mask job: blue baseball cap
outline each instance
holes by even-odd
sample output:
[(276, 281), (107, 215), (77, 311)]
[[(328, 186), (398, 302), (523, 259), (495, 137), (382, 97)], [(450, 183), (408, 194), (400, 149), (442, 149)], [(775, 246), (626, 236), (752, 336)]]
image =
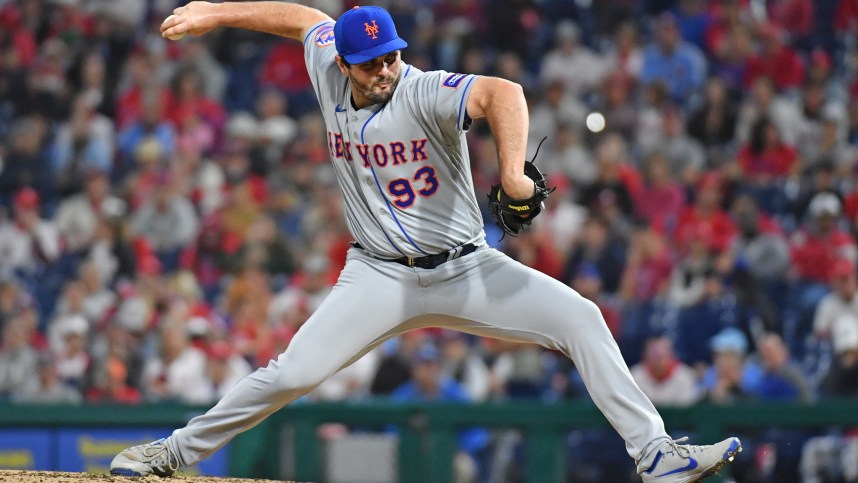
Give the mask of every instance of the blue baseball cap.
[(337, 20), (334, 27), (335, 46), (338, 54), (351, 64), (358, 64), (363, 63), (396, 50), (405, 48), (409, 45), (398, 36), (392, 19), (389, 13), (383, 8), (374, 6), (356, 7), (343, 13)]

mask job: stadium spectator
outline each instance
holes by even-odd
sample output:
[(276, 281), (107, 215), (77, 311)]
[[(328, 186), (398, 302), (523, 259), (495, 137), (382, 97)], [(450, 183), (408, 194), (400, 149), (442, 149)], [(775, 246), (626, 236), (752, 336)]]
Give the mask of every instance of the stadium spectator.
[(778, 132), (782, 141), (789, 145), (794, 145), (801, 130), (803, 117), (798, 105), (791, 99), (783, 95), (778, 95), (771, 80), (765, 77), (761, 77), (752, 83), (740, 105), (736, 128), (736, 140), (743, 145), (750, 140), (754, 126), (762, 117), (766, 117), (777, 126)]
[(748, 188), (766, 212), (773, 214), (786, 214), (788, 204), (780, 188), (787, 178), (798, 174), (802, 168), (801, 160), (795, 148), (783, 141), (776, 125), (763, 115), (754, 123), (748, 143), (740, 148), (737, 159), (743, 173), (743, 178)]
[(101, 274), (96, 266), (90, 263), (85, 263), (80, 265), (79, 270), (79, 278), (84, 293), (82, 306), (83, 314), (87, 319), (94, 322), (98, 322), (102, 321), (116, 300), (116, 295), (109, 287), (106, 280), (102, 278)]
[(50, 149), (51, 171), (55, 177), (54, 183), (59, 195), (65, 196), (78, 192), (83, 188), (86, 172), (90, 169), (99, 169), (109, 173), (113, 165), (114, 137), (114, 126), (110, 119), (95, 110), (91, 101), (81, 95), (75, 99), (69, 119), (59, 127)]
[(155, 97), (153, 92), (147, 91), (142, 94), (140, 117), (119, 133), (118, 142), (118, 148), (120, 155), (117, 174), (114, 179), (123, 179), (134, 170), (136, 157), (140, 144), (150, 139), (157, 142), (158, 150), (161, 158), (168, 159), (175, 153), (176, 136), (175, 127), (165, 118), (166, 108), (162, 99)]
[(457, 382), (467, 393), (469, 400), (476, 402), (482, 402), (489, 398), (491, 389), (490, 372), (476, 345), (469, 342), (469, 336), (461, 332), (449, 331), (442, 331), (439, 342), (441, 354), (441, 371), (442, 377), (447, 377)]
[(209, 344), (206, 353), (207, 359), (205, 376), (210, 389), (208, 396), (208, 401), (216, 401), (221, 399), (226, 392), (230, 388), (239, 380), (252, 372), (252, 367), (240, 354), (236, 354), (229, 342), (224, 340), (215, 340)]
[(746, 359), (748, 348), (747, 338), (741, 331), (735, 328), (726, 328), (713, 337), (709, 344), (713, 354), (713, 364), (703, 377), (702, 384), (703, 388), (706, 392), (708, 400), (716, 404), (733, 404), (752, 400), (752, 392), (762, 376), (762, 370), (754, 363)]
[(704, 149), (701, 143), (685, 132), (685, 122), (679, 109), (670, 107), (664, 110), (662, 118), (661, 137), (658, 142), (659, 149), (668, 160), (669, 168), (672, 173), (676, 173), (677, 179), (687, 184), (692, 184), (707, 166)]
[[(108, 66), (104, 55), (96, 50), (85, 54), (79, 69), (77, 84), (77, 91), (73, 107), (73, 114), (89, 114), (74, 120), (87, 122), (92, 138), (101, 140), (107, 143), (112, 156), (114, 145), (115, 126), (112, 119), (115, 114), (115, 87), (111, 81), (110, 76), (114, 72), (108, 72)], [(82, 102), (81, 107), (76, 103)]]
[(56, 225), (49, 219), (42, 218), (39, 213), (40, 205), (39, 195), (34, 189), (27, 187), (16, 192), (13, 198), (14, 219), (6, 222), (0, 222), (0, 271), (4, 276), (19, 275), (30, 277), (42, 274), (45, 268), (57, 261), (61, 253), (61, 243)]
[(836, 261), (841, 258), (853, 261), (857, 259), (855, 242), (851, 236), (836, 226), (841, 212), (841, 205), (837, 197), (830, 193), (818, 193), (811, 201), (808, 209), (809, 220), (806, 226), (793, 234), (790, 241), (791, 247), (792, 264), (800, 280), (825, 284), (830, 280)]
[(40, 117), (32, 116), (17, 119), (8, 134), (9, 142), (3, 156), (3, 168), (0, 172), (0, 192), (2, 196), (3, 205), (10, 206), (12, 200), (11, 195), (27, 187), (33, 188), (44, 202), (54, 201), (56, 194), (53, 190), (52, 177), (44, 175), (51, 172), (50, 159), (44, 145), (48, 132), (47, 121)]
[(714, 254), (724, 254), (737, 235), (736, 226), (722, 207), (724, 180), (717, 172), (707, 172), (700, 177), (696, 184), (696, 192), (693, 204), (687, 205), (680, 214), (674, 233), (676, 245), (682, 253), (687, 252), (689, 243), (697, 239), (704, 240), (709, 250)]
[[(203, 144), (204, 151), (212, 148), (217, 141), (226, 119), (223, 107), (215, 100), (205, 95), (205, 84), (207, 80), (202, 77), (195, 67), (185, 64), (176, 71), (172, 79), (171, 88), (175, 101), (165, 113), (166, 118), (170, 120), (174, 126), (185, 128), (187, 123), (192, 120), (206, 128), (206, 135), (212, 137), (207, 146)], [(170, 146), (165, 143), (165, 148), (170, 152)]]
[[(158, 357), (147, 361), (143, 373), (144, 393), (147, 400), (154, 401), (168, 401), (173, 400), (188, 403), (202, 404), (210, 401), (205, 375), (206, 356), (203, 352), (189, 345), (185, 328), (179, 321), (169, 320), (164, 322), (160, 330), (160, 352)], [(112, 368), (108, 366), (108, 380), (115, 381), (124, 380), (112, 372)]]
[(811, 397), (811, 392), (805, 377), (791, 358), (789, 351), (782, 338), (778, 334), (768, 333), (758, 341), (758, 346), (761, 366), (763, 370), (763, 375), (759, 383), (752, 393), (755, 397), (761, 400), (791, 400), (808, 402)]
[(171, 271), (179, 267), (180, 251), (196, 237), (199, 223), (197, 215), (191, 203), (184, 197), (176, 193), (170, 175), (165, 173), (158, 181), (158, 185), (154, 189), (153, 198), (140, 207), (133, 217), (131, 223), (133, 232), (138, 236), (145, 238), (151, 246), (164, 266)]
[(554, 190), (552, 196), (546, 200), (545, 207), (540, 217), (535, 221), (534, 230), (543, 232), (541, 236), (546, 237), (549, 242), (553, 243), (553, 250), (558, 254), (560, 266), (564, 266), (570, 251), (574, 249), (582, 231), (583, 225), (588, 215), (587, 210), (573, 200), (575, 193), (571, 184), (565, 176), (558, 174), (549, 174), (548, 183)]
[(556, 28), (555, 39), (556, 45), (554, 49), (545, 55), (540, 75), (543, 85), (547, 85), (553, 81), (562, 81), (568, 94), (575, 97), (580, 97), (599, 84), (606, 74), (606, 63), (585, 46), (581, 45), (581, 32), (577, 25), (569, 21), (562, 21)]
[(564, 280), (572, 280), (580, 266), (584, 263), (592, 263), (600, 274), (602, 290), (611, 296), (617, 292), (625, 265), (627, 256), (625, 244), (611, 229), (607, 221), (603, 217), (596, 215), (588, 218), (584, 221), (579, 241), (568, 258), (562, 278)]
[(79, 391), (83, 391), (88, 383), (88, 372), (91, 368), (92, 360), (87, 348), (87, 344), (90, 327), (86, 319), (78, 315), (74, 315), (59, 320), (51, 327), (61, 341), (54, 347), (55, 360), (51, 363), (57, 365), (54, 369), (55, 375), (62, 383)]
[(95, 404), (101, 403), (108, 404), (125, 404), (132, 405), (141, 403), (143, 400), (142, 392), (137, 389), (129, 386), (126, 382), (128, 375), (127, 369), (124, 363), (119, 359), (110, 355), (104, 364), (102, 373), (97, 375), (95, 384), (88, 390), (85, 396), (88, 403)]
[(832, 338), (835, 357), (831, 364), (827, 373), (820, 382), (820, 392), (822, 396), (837, 397), (853, 397), (858, 396), (858, 315), (851, 313), (844, 313), (835, 319), (832, 328)]
[(806, 220), (811, 201), (820, 193), (829, 193), (835, 196), (844, 208), (844, 214), (850, 216), (853, 205), (846, 205), (851, 195), (847, 195), (846, 200), (841, 192), (841, 184), (842, 180), (838, 175), (836, 166), (832, 162), (824, 161), (806, 171), (799, 183), (797, 193), (793, 191), (790, 195), (792, 203), (792, 221), (788, 215), (783, 219), (788, 223), (795, 223), (794, 220)]
[(79, 391), (63, 384), (57, 374), (57, 364), (50, 352), (43, 352), (38, 355), (36, 363), (36, 377), (31, 379), (29, 384), (13, 395), (12, 401), (16, 403), (31, 404), (74, 404), (82, 402), (82, 397)]
[(843, 325), (858, 318), (858, 282), (856, 278), (854, 262), (844, 259), (836, 261), (832, 270), (832, 277), (830, 283), (831, 292), (824, 296), (816, 307), (815, 316), (813, 322), (813, 335), (821, 341), (838, 343), (833, 336), (833, 331), (836, 325)]
[(36, 371), (38, 352), (30, 343), (27, 322), (23, 313), (19, 313), (6, 321), (2, 328), (2, 342), (0, 354), (0, 397), (5, 398), (18, 394), (26, 388)]
[(264, 163), (265, 172), (282, 161), (286, 147), (294, 140), (298, 133), (298, 123), (287, 115), (288, 107), (286, 97), (277, 91), (269, 89), (262, 92), (256, 106), (256, 113), (259, 118), (259, 138), (261, 153)]
[(667, 158), (658, 151), (644, 158), (644, 185), (635, 197), (635, 207), (636, 215), (648, 221), (652, 225), (662, 227), (669, 230), (677, 224), (682, 207), (685, 201), (685, 193), (681, 184), (675, 176), (680, 173), (672, 169)]
[(703, 299), (707, 281), (715, 272), (715, 261), (710, 250), (708, 234), (704, 232), (696, 234), (686, 243), (687, 253), (676, 261), (671, 276), (670, 285), (667, 296), (672, 304), (681, 309), (695, 305)]
[[(441, 359), (441, 354), (435, 346), (430, 344), (423, 344), (413, 357), (412, 364), (413, 378), (395, 390), (391, 395), (392, 400), (400, 402), (443, 402), (466, 403), (470, 401), (468, 394), (463, 387), (454, 380), (443, 376), (440, 369)], [(489, 443), (489, 434), (486, 430), (478, 428), (470, 428), (459, 431), (459, 451), (454, 458), (454, 469), (456, 481), (473, 481), (477, 471), (477, 461), (479, 454), (487, 448)]]
[(733, 201), (731, 209), (732, 218), (738, 230), (739, 234), (733, 241), (731, 248), (733, 258), (746, 265), (750, 272), (756, 279), (764, 282), (782, 280), (787, 272), (789, 265), (789, 248), (780, 227), (772, 218), (760, 212), (755, 199), (748, 195), (739, 195)]
[(629, 81), (636, 81), (640, 74), (643, 62), (643, 55), (639, 46), (638, 35), (638, 26), (633, 22), (628, 20), (623, 22), (618, 26), (614, 35), (614, 39), (609, 50), (604, 57), (607, 70), (613, 73), (611, 77), (619, 73), (619, 78)]
[(266, 267), (267, 272), (276, 276), (287, 276), (295, 272), (295, 261), (292, 247), (283, 237), (279, 236), (275, 222), (268, 216), (262, 216), (255, 221), (248, 231), (244, 243), (235, 256), (246, 264)]
[(632, 101), (635, 93), (633, 80), (627, 77), (622, 72), (616, 71), (607, 77), (602, 84), (602, 88), (598, 102), (605, 120), (605, 129), (609, 132), (619, 133), (625, 139), (632, 138), (636, 130), (639, 115), (638, 108)]
[(184, 69), (190, 69), (198, 73), (200, 79), (205, 79), (200, 85), (202, 94), (208, 99), (223, 99), (227, 82), (227, 76), (222, 65), (218, 61), (207, 46), (205, 40), (197, 37), (188, 37), (185, 41), (178, 44), (180, 51), (175, 55), (180, 61), (169, 66), (175, 68), (175, 72), (168, 72), (165, 78), (173, 78), (176, 72), (180, 72)]
[(382, 346), (383, 354), (371, 386), (371, 394), (378, 396), (387, 396), (408, 381), (411, 375), (411, 367), (412, 361), (423, 344), (428, 342), (428, 331), (420, 329), (408, 332)]
[(746, 194), (742, 194), (734, 198), (731, 209), (731, 216), (738, 229), (738, 235), (734, 239), (725, 258), (735, 261), (734, 274), (736, 280), (746, 279), (748, 283), (743, 289), (736, 287), (737, 296), (745, 300), (744, 304), (749, 307), (756, 306), (755, 311), (769, 328), (773, 330), (780, 325), (777, 309), (773, 301), (782, 299), (787, 292), (787, 275), (790, 269), (790, 249), (781, 227), (771, 218), (760, 212), (754, 198)]
[(798, 88), (804, 80), (805, 68), (798, 54), (788, 46), (784, 39), (786, 34), (781, 26), (773, 23), (760, 23), (757, 28), (757, 33), (761, 47), (759, 51), (749, 59), (743, 77), (743, 84), (745, 88), (750, 88), (759, 77), (768, 77), (779, 91), (784, 91)]
[(709, 51), (713, 56), (711, 68), (712, 73), (723, 79), (730, 92), (740, 92), (743, 88), (744, 74), (755, 47), (749, 24), (744, 20), (745, 16), (735, 8), (740, 2), (736, 0), (729, 0), (724, 4), (731, 5), (730, 10), (739, 13), (734, 17), (713, 23), (709, 30), (708, 37)]
[(99, 217), (121, 217), (125, 212), (126, 203), (110, 193), (111, 185), (107, 173), (102, 170), (92, 169), (87, 172), (84, 192), (75, 195), (65, 199), (60, 203), (56, 215), (56, 222), (64, 241), (66, 250), (71, 254), (80, 254), (88, 249), (94, 241)]
[(625, 141), (616, 134), (612, 134), (602, 140), (596, 149), (596, 154), (598, 170), (596, 181), (581, 192), (580, 201), (582, 205), (603, 215), (614, 224), (622, 224), (625, 218), (633, 213), (632, 197), (640, 183), (637, 172), (628, 163), (628, 153)]
[(692, 112), (687, 123), (688, 134), (702, 143), (707, 152), (708, 166), (717, 166), (725, 161), (727, 148), (734, 142), (735, 129), (738, 113), (736, 104), (730, 96), (725, 82), (722, 77), (714, 76), (707, 79), (702, 105)]
[(677, 15), (677, 22), (683, 39), (693, 44), (701, 50), (705, 50), (706, 34), (712, 22), (712, 14), (707, 8), (706, 2), (702, 0), (681, 0), (678, 2)]
[(292, 42), (282, 41), (275, 44), (268, 52), (259, 74), (259, 82), (263, 88), (274, 88), (285, 94), (293, 111), (290, 115), (299, 115), (309, 110), (309, 97), (314, 97), (312, 93), (310, 79), (303, 65), (304, 52), (302, 46)]
[(648, 46), (644, 52), (640, 81), (645, 84), (658, 83), (663, 83), (671, 99), (678, 103), (688, 105), (694, 97), (697, 89), (701, 87), (705, 79), (706, 63), (705, 59), (698, 48), (682, 39), (675, 15), (671, 13), (663, 13), (657, 17), (654, 27), (655, 33), (655, 42)]
[(671, 340), (666, 337), (656, 337), (648, 340), (645, 345), (643, 360), (631, 368), (631, 374), (640, 388), (656, 406), (662, 406), (685, 407), (694, 404), (698, 398), (695, 373), (692, 369), (676, 358)]
[[(138, 47), (127, 57), (126, 66), (118, 83), (118, 93), (116, 103), (116, 123), (118, 132), (123, 132), (143, 118), (148, 117), (150, 126), (158, 121), (157, 117), (162, 113), (160, 106), (169, 106), (173, 101), (170, 89), (161, 84), (158, 77), (152, 74), (158, 71), (158, 61), (145, 47)], [(170, 134), (163, 125), (159, 131), (166, 139)]]
[(582, 143), (582, 133), (568, 122), (558, 122), (553, 137), (553, 144), (550, 151), (545, 155), (544, 166), (548, 173), (562, 173), (577, 187), (587, 187), (595, 181), (597, 176), (597, 167), (590, 153)]
[(768, 15), (771, 20), (778, 25), (783, 26), (784, 30), (789, 33), (794, 42), (802, 44), (810, 40), (815, 25), (814, 8), (812, 0), (787, 0), (781, 2), (773, 3), (767, 6)]
[(718, 261), (714, 261), (702, 274), (696, 274), (696, 279), (690, 287), (683, 290), (677, 297), (686, 296), (688, 305), (679, 307), (675, 323), (675, 338), (680, 358), (686, 363), (698, 366), (711, 363), (706, 343), (723, 329), (732, 326), (747, 327), (746, 308), (740, 306), (741, 298), (734, 293), (740, 288), (732, 289), (727, 283), (730, 275), (718, 271)]

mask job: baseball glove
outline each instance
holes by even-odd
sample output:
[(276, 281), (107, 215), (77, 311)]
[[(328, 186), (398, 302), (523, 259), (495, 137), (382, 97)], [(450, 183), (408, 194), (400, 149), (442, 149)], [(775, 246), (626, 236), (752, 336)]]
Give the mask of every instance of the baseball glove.
[(493, 185), (488, 195), (489, 211), (498, 226), (503, 230), (504, 234), (516, 236), (531, 224), (533, 220), (544, 208), (543, 202), (556, 188), (548, 188), (546, 179), (542, 172), (538, 169), (534, 163), (539, 146), (532, 161), (525, 161), (524, 171), (526, 175), (534, 181), (535, 188), (534, 193), (530, 198), (519, 200), (512, 199), (506, 195), (500, 184)]

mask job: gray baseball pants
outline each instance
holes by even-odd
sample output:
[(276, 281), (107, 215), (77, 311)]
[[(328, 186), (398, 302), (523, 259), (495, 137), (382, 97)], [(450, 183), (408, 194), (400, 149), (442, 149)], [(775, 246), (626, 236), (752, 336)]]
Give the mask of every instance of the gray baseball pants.
[(407, 267), (396, 263), (375, 259), (356, 247), (349, 250), (345, 267), (331, 293), (297, 333), (286, 350), (267, 365), (241, 380), (208, 412), (192, 419), (185, 427), (174, 431), (168, 441), (187, 467), (211, 454), (238, 434), (256, 425), (269, 415), (313, 389), (330, 375), (347, 366), (387, 339), (419, 327), (443, 327), (482, 336), (539, 344), (562, 352), (574, 361), (594, 402), (625, 441), (629, 455), (636, 459), (639, 469), (650, 465), (647, 457), (667, 436), (662, 420), (652, 404), (636, 385), (598, 308), (563, 283), (523, 265), (494, 249), (481, 247), (474, 253), (445, 263), (431, 270)]

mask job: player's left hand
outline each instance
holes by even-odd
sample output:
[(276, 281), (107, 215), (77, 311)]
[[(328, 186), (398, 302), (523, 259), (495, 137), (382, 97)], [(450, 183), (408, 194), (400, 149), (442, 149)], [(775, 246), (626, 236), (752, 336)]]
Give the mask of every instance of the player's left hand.
[(528, 198), (516, 199), (508, 195), (500, 184), (494, 185), (488, 195), (490, 213), (499, 227), (507, 234), (515, 236), (530, 225), (532, 221), (544, 208), (543, 201), (553, 192), (554, 188), (548, 188), (546, 179), (539, 169), (530, 161), (525, 161), (524, 168), (524, 174), (533, 186), (532, 193)]

